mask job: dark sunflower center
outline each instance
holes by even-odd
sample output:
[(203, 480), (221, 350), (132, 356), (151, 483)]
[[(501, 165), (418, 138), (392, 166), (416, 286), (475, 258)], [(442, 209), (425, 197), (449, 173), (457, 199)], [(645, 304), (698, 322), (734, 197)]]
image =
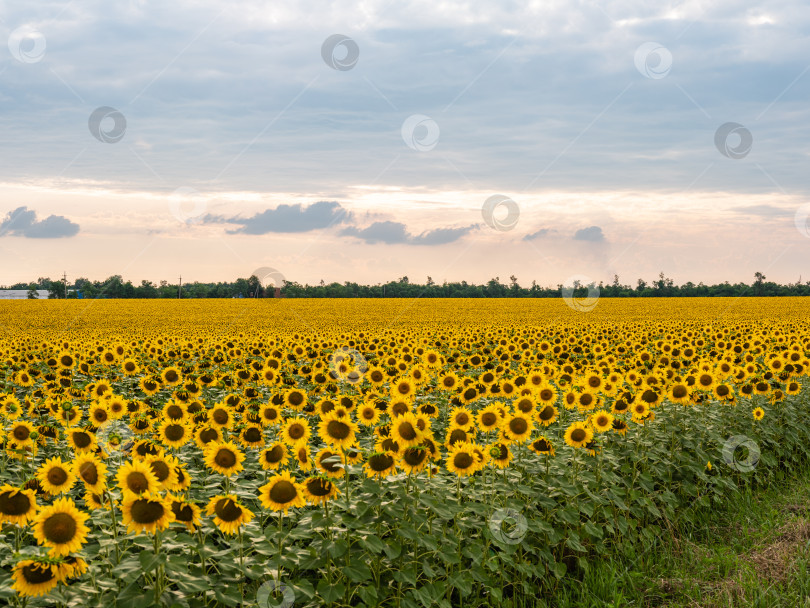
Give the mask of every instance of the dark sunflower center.
[(27, 440), (30, 434), (30, 430), (26, 426), (20, 425), (15, 427), (12, 433), (14, 437), (17, 441), (23, 441)]
[(721, 396), (727, 396), (730, 392), (728, 387), (724, 385), (722, 385), (717, 388), (717, 394)]
[(406, 395), (410, 393), (411, 388), (409, 384), (404, 382), (397, 385), (397, 391), (402, 395)]
[(294, 500), (297, 495), (297, 489), (292, 483), (286, 480), (280, 480), (273, 485), (269, 492), (270, 498), (275, 502), (281, 504), (286, 504)]
[(417, 433), (413, 426), (410, 422), (403, 422), (398, 425), (398, 430), (400, 435), (406, 440), (411, 441), (417, 437)]
[(234, 466), (237, 462), (237, 458), (234, 452), (226, 448), (221, 448), (217, 453), (214, 458), (214, 462), (219, 466), (223, 468), (228, 469)]
[(539, 418), (544, 421), (549, 420), (553, 418), (555, 413), (554, 408), (550, 406), (546, 406), (539, 414)]
[(215, 505), (215, 512), (217, 516), (220, 519), (225, 522), (231, 522), (237, 520), (242, 514), (242, 509), (231, 498), (224, 498), (217, 501)]
[(451, 445), (459, 441), (467, 441), (467, 433), (460, 429), (454, 429), (451, 433), (448, 442)]
[(304, 436), (305, 432), (304, 427), (300, 424), (296, 423), (291, 425), (288, 431), (288, 435), (295, 440), (299, 439)]
[(363, 418), (367, 420), (373, 420), (375, 416), (375, 410), (374, 408), (368, 407), (369, 408), (364, 408), (361, 413), (362, 418)]
[(184, 411), (180, 406), (176, 405), (171, 405), (166, 409), (167, 416), (171, 419), (176, 420), (182, 418)]
[(321, 456), (320, 463), (322, 467), (326, 470), (331, 473), (336, 472), (340, 470), (339, 463), (325, 463), (324, 460), (327, 460), (332, 457), (336, 455), (331, 452), (327, 451)]
[(608, 423), (608, 419), (604, 416), (601, 416), (597, 417), (596, 422), (597, 426), (601, 427), (605, 427)]
[(170, 475), (170, 470), (166, 463), (162, 461), (155, 461), (150, 463), (151, 468), (153, 472), (157, 478), (159, 482), (163, 482)]
[(127, 487), (135, 494), (140, 494), (146, 491), (149, 487), (148, 479), (142, 472), (137, 471), (127, 474), (126, 483)]
[(514, 433), (519, 435), (524, 433), (528, 430), (528, 425), (527, 421), (521, 418), (514, 418), (509, 423), (509, 427), (510, 431)]
[(129, 362), (125, 363), (124, 368), (126, 371), (130, 372), (134, 371), (136, 366), (133, 362)]
[(575, 442), (581, 442), (586, 438), (587, 434), (585, 430), (581, 429), (575, 429), (571, 435), (571, 439)]
[(337, 420), (330, 420), (326, 427), (327, 433), (330, 437), (339, 440), (346, 439), (350, 433), (350, 426)]
[(320, 497), (329, 495), (332, 489), (332, 483), (320, 478), (316, 478), (307, 482), (306, 487), (309, 493), (316, 497)]
[(275, 445), (274, 447), (270, 449), (265, 452), (265, 460), (269, 463), (275, 463), (279, 462), (283, 458), (284, 452), (283, 448), (279, 445)]
[(227, 423), (229, 418), (229, 414), (225, 409), (219, 408), (214, 411), (212, 418), (218, 424), (223, 424), (223, 425)]
[(263, 415), (265, 419), (270, 421), (275, 420), (278, 416), (278, 411), (274, 408), (265, 408), (263, 411)]
[(91, 439), (90, 435), (84, 432), (80, 431), (78, 432), (74, 432), (72, 436), (75, 443), (77, 447), (81, 448), (85, 448), (91, 444)]
[(484, 427), (490, 427), (494, 425), (497, 421), (497, 417), (494, 413), (490, 412), (485, 412), (481, 417), (481, 421)]
[(403, 458), (406, 463), (411, 466), (417, 466), (423, 462), (427, 457), (427, 450), (422, 450), (411, 448), (407, 448), (404, 453)]
[(593, 396), (589, 393), (585, 393), (581, 396), (580, 401), (580, 402), (583, 406), (587, 406), (590, 405), (593, 401)]
[(77, 530), (77, 523), (73, 516), (67, 513), (56, 513), (46, 519), (43, 523), (43, 533), (46, 539), (51, 542), (57, 544), (64, 544), (69, 542), (75, 537)]
[(47, 478), (49, 483), (54, 486), (60, 486), (65, 483), (68, 479), (68, 474), (65, 470), (60, 467), (52, 467), (47, 474)]
[(166, 426), (165, 433), (166, 438), (170, 441), (177, 441), (183, 438), (185, 434), (185, 428), (181, 425), (175, 424)]
[(463, 426), (467, 425), (469, 422), (469, 417), (466, 413), (462, 412), (459, 412), (455, 417), (455, 421), (458, 425)]
[(219, 438), (219, 434), (216, 430), (211, 428), (208, 428), (202, 431), (201, 431), (199, 436), (201, 441), (204, 443), (208, 443)]
[(388, 437), (382, 441), (380, 445), (383, 450), (389, 450), (395, 452), (399, 452), (399, 446), (397, 442), (392, 438)]
[(262, 434), (260, 430), (254, 427), (249, 427), (244, 433), (244, 438), (247, 442), (254, 443), (261, 441), (262, 437)]
[(712, 378), (710, 375), (706, 374), (701, 374), (703, 375), (700, 375), (698, 380), (700, 385), (705, 387), (706, 386), (710, 386), (712, 383)]
[(393, 457), (387, 454), (375, 454), (369, 458), (368, 463), (372, 471), (379, 472), (385, 471), (391, 467), (394, 463)]
[(474, 459), (472, 455), (466, 452), (462, 452), (454, 455), (453, 463), (456, 468), (462, 469), (466, 469), (473, 465)]
[(193, 519), (193, 511), (190, 505), (184, 504), (177, 501), (172, 502), (172, 511), (174, 514), (177, 521), (184, 522), (191, 522)]
[(544, 439), (539, 439), (533, 444), (536, 450), (541, 451), (541, 452), (550, 450), (550, 446), (548, 442)]
[(98, 422), (102, 423), (106, 421), (109, 417), (107, 411), (103, 409), (98, 409), (94, 411), (94, 419)]
[(160, 520), (165, 515), (165, 508), (161, 502), (143, 499), (139, 499), (133, 502), (131, 509), (132, 520), (139, 524), (151, 524)]
[(304, 398), (303, 394), (297, 391), (293, 391), (288, 398), (289, 403), (293, 405), (293, 406), (297, 406), (304, 402)]
[(171, 369), (166, 371), (164, 376), (166, 381), (169, 382), (176, 382), (178, 379), (178, 375), (176, 371)]
[(550, 401), (553, 396), (553, 392), (549, 389), (544, 389), (540, 391), (540, 396), (541, 400), (546, 401)]
[(55, 578), (55, 575), (51, 567), (45, 565), (35, 564), (31, 564), (22, 568), (22, 574), (27, 584), (36, 585), (48, 582)]
[(687, 388), (682, 385), (678, 385), (673, 388), (673, 396), (676, 398), (682, 398), (686, 396), (687, 394)]
[(14, 494), (12, 490), (0, 493), (0, 513), (11, 516), (19, 516), (27, 513), (31, 507), (31, 500), (27, 495), (20, 492)]

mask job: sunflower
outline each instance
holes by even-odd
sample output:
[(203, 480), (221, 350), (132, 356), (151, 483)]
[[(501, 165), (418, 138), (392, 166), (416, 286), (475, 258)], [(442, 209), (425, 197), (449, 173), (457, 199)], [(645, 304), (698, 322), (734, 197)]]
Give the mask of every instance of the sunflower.
[(129, 376), (133, 376), (137, 375), (140, 369), (136, 361), (131, 358), (127, 358), (122, 362), (121, 367), (125, 375)]
[(454, 391), (459, 384), (459, 379), (457, 375), (451, 371), (442, 374), (438, 380), (438, 385), (440, 389), (450, 391)]
[(156, 493), (160, 485), (157, 478), (152, 469), (148, 464), (140, 460), (133, 460), (132, 462), (126, 463), (119, 468), (116, 477), (118, 485), (125, 497), (127, 494), (139, 495), (146, 493)]
[(594, 413), (590, 416), (590, 422), (596, 432), (601, 433), (611, 430), (614, 417), (611, 413), (601, 410)]
[(646, 402), (642, 401), (638, 401), (631, 406), (630, 410), (634, 421), (638, 421), (644, 419), (650, 412), (650, 407)]
[(153, 377), (145, 376), (139, 380), (139, 385), (141, 389), (147, 396), (151, 396), (155, 394), (160, 390), (161, 386)]
[(162, 416), (165, 421), (181, 423), (188, 418), (187, 406), (181, 402), (179, 403), (174, 400), (173, 401), (167, 402), (162, 409)]
[(795, 381), (790, 381), (785, 388), (785, 392), (789, 395), (793, 395), (798, 394), (801, 390), (801, 386), (799, 382)]
[(65, 431), (68, 442), (77, 453), (88, 452), (94, 452), (97, 447), (97, 443), (96, 436), (85, 429), (79, 428), (69, 428)]
[(30, 436), (35, 430), (34, 426), (30, 423), (24, 420), (17, 420), (12, 425), (8, 432), (8, 438), (14, 441), (14, 442), (18, 448), (23, 448), (34, 444), (34, 440)]
[(65, 556), (60, 564), (57, 565), (57, 570), (59, 578), (65, 583), (68, 579), (76, 579), (86, 572), (88, 568), (88, 564), (83, 558), (75, 556)]
[(260, 405), (259, 412), (260, 419), (263, 426), (271, 426), (278, 425), (282, 420), (281, 408), (279, 406), (271, 404)]
[(127, 527), (128, 531), (136, 534), (140, 532), (155, 534), (161, 530), (165, 530), (175, 518), (172, 508), (172, 500), (159, 494), (147, 493), (138, 496), (130, 494), (125, 496), (122, 504), (123, 522)]
[(18, 562), (13, 568), (12, 577), (14, 582), (11, 587), (20, 595), (24, 597), (36, 597), (47, 593), (54, 588), (61, 579), (56, 565), (43, 561), (27, 559)]
[(162, 489), (169, 490), (175, 490), (178, 483), (178, 477), (175, 469), (179, 466), (179, 461), (173, 456), (161, 454), (150, 455), (145, 458), (144, 462), (149, 465)]
[(552, 456), (554, 456), (555, 452), (554, 448), (550, 441), (545, 436), (540, 436), (529, 443), (529, 449), (536, 454), (542, 454)]
[(214, 406), (209, 412), (209, 418), (208, 418), (210, 425), (218, 429), (228, 429), (232, 428), (234, 421), (234, 416), (229, 407), (225, 404), (219, 403)]
[(51, 505), (41, 509), (32, 522), (34, 537), (39, 544), (50, 547), (50, 555), (56, 557), (78, 551), (86, 540), (89, 529), (84, 523), (90, 516), (77, 509), (72, 499), (66, 498), (59, 498)]
[(36, 477), (45, 491), (52, 495), (56, 495), (69, 492), (76, 480), (73, 465), (64, 463), (57, 457), (53, 457), (41, 465), (36, 473)]
[(120, 419), (128, 412), (128, 405), (127, 400), (122, 397), (114, 395), (112, 395), (104, 399), (104, 402), (110, 414), (110, 417), (114, 419)]
[(759, 421), (763, 419), (765, 415), (765, 412), (763, 408), (759, 407), (757, 407), (752, 411), (752, 415), (755, 420)]
[(232, 494), (218, 495), (211, 498), (207, 506), (206, 513), (209, 515), (214, 515), (214, 522), (224, 534), (236, 534), (241, 526), (250, 522), (254, 516), (253, 512), (248, 509), (240, 503), (237, 496)]
[(0, 523), (6, 522), (23, 526), (33, 519), (37, 511), (36, 499), (35, 492), (31, 489), (18, 489), (8, 484), (4, 484), (0, 489)]
[(431, 454), (430, 450), (423, 445), (406, 447), (397, 457), (397, 464), (402, 470), (409, 474), (418, 474), (425, 468), (430, 458)]
[(326, 444), (334, 448), (345, 448), (355, 443), (356, 439), (357, 425), (347, 416), (340, 417), (335, 413), (327, 415), (321, 419), (318, 428), (320, 437)]
[(593, 440), (593, 430), (584, 422), (580, 422), (578, 421), (571, 424), (567, 429), (565, 433), (565, 442), (570, 446), (576, 448), (584, 447)]
[(501, 424), (502, 440), (508, 443), (525, 441), (531, 434), (534, 428), (534, 424), (532, 420), (528, 415), (518, 412), (512, 414), (508, 414), (503, 420)]
[(459, 476), (467, 476), (475, 473), (478, 469), (479, 461), (470, 442), (459, 442), (449, 447), (446, 462), (446, 466), (449, 471)]
[(319, 470), (330, 477), (337, 478), (342, 478), (345, 473), (345, 469), (342, 460), (341, 454), (328, 448), (323, 448), (314, 456), (314, 462)]
[(368, 369), (365, 375), (373, 387), (381, 387), (388, 379), (384, 369), (377, 366), (373, 366)]
[(732, 388), (729, 384), (723, 383), (719, 383), (714, 386), (713, 391), (716, 398), (721, 401), (730, 401), (734, 399), (734, 393)]
[(448, 420), (449, 430), (458, 429), (465, 431), (470, 431), (477, 421), (469, 409), (463, 406), (457, 406), (451, 410), (448, 416)]
[(689, 388), (684, 382), (677, 382), (670, 385), (667, 390), (666, 395), (670, 402), (687, 405), (690, 403), (690, 393)]
[(108, 503), (105, 499), (104, 489), (97, 493), (90, 490), (86, 490), (84, 497), (85, 506), (90, 510), (103, 509), (109, 510), (110, 507)]
[(211, 469), (223, 475), (230, 476), (243, 470), (242, 463), (246, 457), (233, 442), (227, 442), (217, 442), (209, 444), (205, 452), (205, 464)]
[(89, 418), (95, 427), (100, 427), (111, 419), (110, 412), (104, 402), (98, 402), (91, 405), (89, 409)]
[(696, 377), (695, 388), (702, 390), (712, 390), (717, 381), (713, 374), (709, 371), (701, 371)]
[(284, 401), (287, 406), (297, 411), (303, 411), (307, 403), (307, 397), (306, 392), (295, 388), (287, 391), (284, 395)]
[(254, 424), (248, 424), (239, 432), (239, 441), (245, 448), (259, 448), (265, 446), (265, 440), (263, 431), (261, 426)]
[(200, 425), (194, 433), (194, 440), (197, 447), (204, 451), (211, 442), (218, 442), (222, 440), (222, 434), (218, 428), (210, 425)]
[(535, 415), (538, 423), (543, 426), (549, 426), (557, 420), (559, 412), (555, 405), (547, 404), (538, 409)]
[(384, 452), (376, 452), (371, 455), (364, 464), (364, 469), (366, 473), (367, 477), (381, 479), (385, 478), (394, 473), (396, 469), (396, 463), (394, 454), (389, 451)]
[(183, 381), (182, 373), (177, 367), (171, 366), (163, 369), (160, 375), (161, 381), (165, 384), (171, 386), (175, 386), (181, 384)]
[(392, 384), (390, 391), (392, 399), (400, 398), (409, 399), (413, 397), (415, 393), (415, 387), (416, 385), (412, 378), (403, 378)]
[(289, 508), (294, 507), (304, 507), (306, 504), (305, 491), (303, 485), (296, 481), (288, 471), (284, 471), (281, 473), (273, 476), (268, 483), (259, 488), (259, 499), (263, 507), (275, 511), (280, 511), (286, 514)]
[(487, 450), (489, 457), (489, 461), (499, 468), (504, 469), (508, 466), (512, 459), (513, 455), (507, 443), (501, 442), (496, 442), (487, 446)]
[(302, 441), (292, 447), (291, 451), (299, 468), (303, 471), (309, 471), (315, 466), (310, 453), (309, 444), (306, 442)]
[(310, 476), (301, 484), (304, 497), (309, 504), (316, 505), (328, 502), (336, 497), (339, 493), (337, 486), (329, 479), (319, 476)]
[(260, 452), (259, 458), (259, 462), (263, 470), (277, 470), (278, 468), (286, 465), (289, 459), (289, 455), (286, 446), (280, 442), (276, 442), (268, 448)]
[(282, 440), (289, 446), (294, 446), (300, 442), (308, 442), (311, 435), (311, 430), (308, 421), (302, 417), (293, 417), (285, 420), (282, 426), (281, 433)]
[(185, 525), (189, 532), (194, 532), (201, 523), (201, 511), (200, 507), (193, 503), (187, 502), (178, 498), (173, 496), (169, 496), (171, 503), (171, 510), (174, 516), (174, 521)]
[(479, 411), (476, 416), (477, 423), (480, 430), (485, 433), (498, 429), (501, 422), (501, 416), (498, 409), (494, 404), (490, 404)]
[(357, 417), (360, 424), (367, 427), (376, 425), (379, 421), (381, 413), (373, 404), (365, 403), (357, 408)]
[(425, 436), (424, 427), (426, 426), (424, 420), (420, 420), (417, 416), (409, 412), (393, 419), (390, 425), (390, 436), (396, 443), (399, 449), (414, 446), (420, 444)]

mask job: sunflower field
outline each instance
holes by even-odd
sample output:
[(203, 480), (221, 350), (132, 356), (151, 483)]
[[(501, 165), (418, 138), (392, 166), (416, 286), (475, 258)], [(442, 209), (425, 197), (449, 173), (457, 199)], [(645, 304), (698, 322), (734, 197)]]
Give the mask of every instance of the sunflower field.
[(810, 369), (810, 327), (803, 298), (601, 300), (591, 312), (575, 312), (561, 300), (480, 300), (0, 301), (0, 604), (19, 606), (189, 607), (254, 606), (476, 607), (544, 605), (566, 580), (577, 580), (605, 551), (651, 551), (673, 523), (728, 500), (743, 486), (767, 483), (778, 473), (807, 464), (810, 453), (810, 410), (806, 377)]

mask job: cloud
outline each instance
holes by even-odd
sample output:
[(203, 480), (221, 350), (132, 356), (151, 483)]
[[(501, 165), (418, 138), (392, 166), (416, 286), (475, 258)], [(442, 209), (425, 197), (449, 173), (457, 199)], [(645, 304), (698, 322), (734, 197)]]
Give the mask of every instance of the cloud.
[(796, 212), (787, 210), (767, 204), (759, 204), (761, 205), (739, 206), (731, 208), (731, 211), (743, 215), (755, 215), (765, 217), (771, 217), (775, 218), (793, 216)]
[(601, 227), (597, 226), (590, 226), (590, 227), (581, 229), (576, 231), (573, 238), (575, 240), (594, 242), (601, 242), (605, 240)]
[(522, 240), (528, 241), (548, 236), (558, 232), (554, 229), (547, 228), (543, 228), (532, 233), (525, 235)]
[(52, 215), (38, 222), (35, 210), (30, 210), (24, 205), (8, 213), (0, 225), (0, 236), (19, 236), (27, 238), (59, 238), (75, 236), (79, 231), (79, 225), (62, 216)]
[(274, 209), (268, 209), (249, 218), (206, 216), (203, 221), (207, 223), (225, 223), (242, 225), (238, 229), (227, 231), (232, 234), (248, 234), (259, 235), (271, 233), (297, 233), (320, 229), (346, 222), (352, 215), (338, 203), (333, 201), (320, 201), (305, 208), (299, 203), (295, 204), (280, 204)]
[(369, 244), (381, 243), (388, 244), (439, 245), (451, 243), (463, 237), (476, 227), (476, 225), (457, 228), (440, 228), (424, 232), (417, 236), (409, 234), (404, 223), (389, 221), (375, 222), (362, 230), (352, 226), (341, 231), (341, 235), (354, 237), (364, 241)]

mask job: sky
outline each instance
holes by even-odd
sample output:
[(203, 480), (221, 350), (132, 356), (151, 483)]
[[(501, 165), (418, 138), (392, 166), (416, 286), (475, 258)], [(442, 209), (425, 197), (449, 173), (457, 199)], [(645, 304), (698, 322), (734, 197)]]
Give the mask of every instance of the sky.
[(396, 279), (483, 282), (516, 276), (520, 284), (558, 285), (575, 276), (634, 285), (639, 277), (652, 281), (663, 271), (677, 283), (752, 282), (755, 271), (783, 284), (810, 280), (810, 171), (810, 5), (802, 2), (510, 2), (369, 0), (360, 2), (197, 1), (43, 1), (0, 4), (0, 107), (0, 286), (44, 276), (101, 279), (117, 274), (131, 281), (226, 281), (268, 268), (287, 280), (313, 284), (321, 280), (373, 284)]

